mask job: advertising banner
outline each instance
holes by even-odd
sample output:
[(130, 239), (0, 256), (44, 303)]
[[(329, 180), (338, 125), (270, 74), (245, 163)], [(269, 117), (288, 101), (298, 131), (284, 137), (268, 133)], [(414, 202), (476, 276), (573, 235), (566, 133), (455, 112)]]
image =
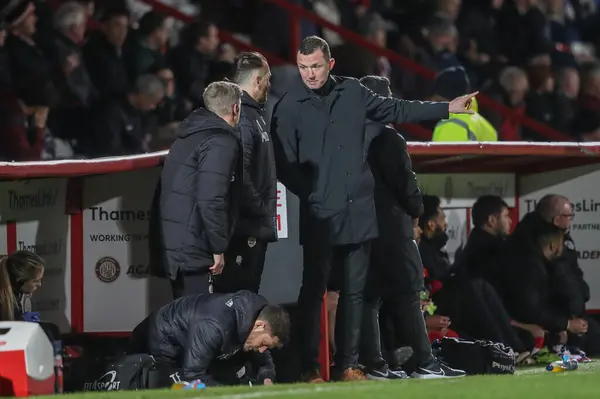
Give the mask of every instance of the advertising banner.
[(113, 332), (130, 331), (152, 311), (171, 300), (171, 288), (168, 280), (148, 277), (148, 221), (153, 192), (160, 173), (159, 169), (151, 169), (85, 178), (83, 187), (84, 281), (84, 332)]
[(278, 237), (279, 239), (288, 238), (288, 218), (287, 195), (287, 190), (284, 185), (279, 182), (277, 184), (277, 202), (276, 209), (277, 211), (276, 220)]
[(38, 254), (45, 260), (46, 264), (42, 286), (30, 299), (32, 311), (39, 311), (41, 320), (57, 324), (63, 332), (70, 332), (71, 302), (70, 225), (69, 227), (69, 216), (65, 214), (66, 191), (67, 179), (54, 178), (25, 181), (6, 182), (0, 184), (0, 220), (2, 224), (2, 230), (6, 232), (5, 222), (15, 222), (16, 226), (15, 248), (8, 248), (6, 244), (8, 237), (3, 241), (4, 253), (10, 250), (27, 250)]
[(522, 177), (520, 183), (520, 218), (534, 209), (539, 199), (548, 194), (558, 194), (567, 197), (572, 203), (575, 216), (572, 222), (571, 232), (579, 258), (579, 265), (583, 271), (585, 279), (591, 290), (591, 299), (586, 306), (590, 309), (600, 309), (600, 199), (598, 195), (598, 183), (600, 179), (600, 171), (597, 166), (587, 166), (557, 171), (530, 175)]
[(424, 193), (440, 197), (442, 208), (470, 208), (478, 197), (484, 195), (497, 195), (503, 198), (507, 203), (509, 207), (515, 207), (515, 175), (508, 173), (495, 173), (491, 174), (429, 174), (417, 175), (419, 186)]

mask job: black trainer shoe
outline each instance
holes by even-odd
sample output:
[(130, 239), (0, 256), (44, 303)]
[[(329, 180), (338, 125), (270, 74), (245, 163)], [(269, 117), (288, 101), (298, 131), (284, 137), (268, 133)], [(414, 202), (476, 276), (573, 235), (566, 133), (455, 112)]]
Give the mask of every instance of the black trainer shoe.
[(420, 379), (430, 379), (451, 378), (455, 378), (467, 376), (463, 370), (454, 369), (436, 360), (427, 365), (423, 367), (417, 367), (411, 375), (411, 378)]
[(375, 369), (366, 369), (365, 372), (366, 377), (370, 380), (390, 380), (407, 379), (408, 377), (406, 373), (400, 369), (390, 370), (388, 366), (384, 364), (384, 366)]

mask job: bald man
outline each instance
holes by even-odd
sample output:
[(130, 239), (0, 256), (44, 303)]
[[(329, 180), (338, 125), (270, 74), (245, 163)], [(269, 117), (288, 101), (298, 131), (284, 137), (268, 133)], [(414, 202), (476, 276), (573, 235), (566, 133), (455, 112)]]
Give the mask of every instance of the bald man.
[[(513, 234), (520, 241), (526, 243), (531, 241), (533, 229), (541, 223), (552, 224), (565, 232), (564, 239), (564, 247), (561, 255), (552, 262), (549, 269), (552, 279), (555, 283), (549, 288), (553, 294), (552, 306), (559, 310), (572, 320), (574, 325), (579, 324), (579, 320), (584, 321), (585, 331), (569, 331), (568, 345), (584, 349), (588, 355), (595, 355), (600, 353), (600, 326), (597, 322), (586, 315), (586, 304), (590, 298), (590, 290), (578, 262), (578, 253), (573, 239), (570, 234), (571, 227), (574, 216), (573, 206), (567, 197), (555, 194), (550, 194), (541, 198), (537, 203), (535, 210), (526, 215), (517, 226)], [(583, 337), (581, 332), (586, 332)]]

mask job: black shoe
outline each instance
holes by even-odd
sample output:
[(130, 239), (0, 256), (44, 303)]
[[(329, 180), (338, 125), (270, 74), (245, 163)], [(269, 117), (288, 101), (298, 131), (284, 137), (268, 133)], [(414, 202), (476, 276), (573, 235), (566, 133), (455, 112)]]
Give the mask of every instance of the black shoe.
[(370, 369), (366, 369), (365, 372), (366, 377), (370, 380), (390, 380), (407, 379), (408, 377), (406, 373), (400, 369), (390, 370), (388, 366), (384, 364), (384, 366), (377, 368)]
[(467, 376), (465, 372), (461, 370), (454, 369), (436, 360), (427, 365), (423, 367), (417, 367), (411, 375), (411, 378), (420, 379), (430, 379), (451, 378), (455, 378)]

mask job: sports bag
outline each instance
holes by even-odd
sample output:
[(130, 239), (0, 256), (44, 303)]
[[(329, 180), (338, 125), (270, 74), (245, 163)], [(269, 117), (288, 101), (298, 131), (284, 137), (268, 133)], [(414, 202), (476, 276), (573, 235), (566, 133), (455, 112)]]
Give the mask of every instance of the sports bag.
[(441, 341), (438, 341), (436, 351), (439, 358), (453, 368), (464, 370), (468, 375), (483, 374), (514, 374), (516, 366), (516, 361), (514, 351), (509, 347), (501, 343), (481, 340), (470, 340), (455, 338), (444, 337)]
[(111, 360), (91, 358), (84, 356), (78, 359), (71, 364), (68, 371), (65, 369), (65, 391), (69, 392), (90, 391), (105, 391), (138, 390), (149, 388), (149, 376), (155, 365), (155, 361), (153, 357), (147, 354), (130, 354)]

